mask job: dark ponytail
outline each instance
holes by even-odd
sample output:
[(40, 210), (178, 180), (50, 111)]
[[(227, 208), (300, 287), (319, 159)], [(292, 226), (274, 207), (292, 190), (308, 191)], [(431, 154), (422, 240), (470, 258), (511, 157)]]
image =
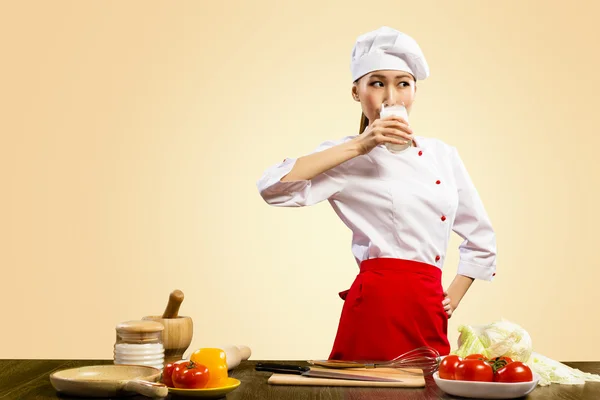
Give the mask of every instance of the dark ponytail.
[(362, 134), (366, 128), (369, 124), (369, 121), (367, 117), (361, 111), (361, 118), (360, 123), (359, 134)]

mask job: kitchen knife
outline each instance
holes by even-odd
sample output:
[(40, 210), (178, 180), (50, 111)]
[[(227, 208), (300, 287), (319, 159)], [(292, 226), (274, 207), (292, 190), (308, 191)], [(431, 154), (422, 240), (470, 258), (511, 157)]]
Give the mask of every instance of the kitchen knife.
[(365, 375), (359, 375), (346, 373), (335, 371), (328, 371), (313, 369), (307, 366), (299, 366), (287, 364), (271, 363), (257, 363), (255, 369), (258, 371), (265, 371), (284, 374), (295, 374), (310, 377), (321, 378), (338, 379), (383, 382), (398, 382), (403, 381), (400, 379), (387, 378)]

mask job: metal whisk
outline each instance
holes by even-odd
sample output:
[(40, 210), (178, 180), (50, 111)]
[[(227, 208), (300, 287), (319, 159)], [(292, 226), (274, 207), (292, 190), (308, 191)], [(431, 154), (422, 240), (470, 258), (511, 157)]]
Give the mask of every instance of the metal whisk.
[(441, 359), (439, 352), (433, 348), (425, 346), (407, 352), (389, 361), (342, 361), (336, 360), (308, 361), (310, 364), (330, 368), (383, 368), (381, 367), (401, 369), (408, 373), (420, 374), (410, 369), (421, 369), (425, 376), (433, 374), (438, 370)]

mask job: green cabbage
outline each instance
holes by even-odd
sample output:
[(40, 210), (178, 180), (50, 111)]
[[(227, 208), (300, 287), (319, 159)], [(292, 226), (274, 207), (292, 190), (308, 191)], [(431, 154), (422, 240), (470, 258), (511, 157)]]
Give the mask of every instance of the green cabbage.
[(504, 319), (495, 322), (484, 327), (481, 337), (481, 341), (487, 352), (490, 358), (502, 356), (506, 356), (516, 361), (526, 362), (530, 358), (532, 351), (532, 341), (530, 336), (525, 329), (518, 325), (509, 321)]
[(549, 385), (550, 383), (571, 384), (583, 384), (587, 381), (593, 381), (600, 382), (600, 375), (597, 375), (583, 372), (578, 369), (572, 368), (542, 355), (537, 353), (533, 352), (531, 358), (526, 362), (532, 369), (534, 371), (540, 375), (540, 380), (538, 384), (542, 386)]
[(595, 381), (600, 382), (600, 375), (586, 373), (534, 352), (530, 335), (520, 326), (505, 319), (483, 326), (460, 325), (458, 329), (460, 333), (458, 340), (458, 348), (450, 352), (461, 357), (478, 353), (490, 358), (505, 356), (509, 357), (515, 361), (520, 361), (529, 365), (532, 371), (540, 375), (539, 385), (544, 386), (551, 383), (568, 384), (582, 384), (586, 381)]
[(467, 325), (461, 325), (457, 328), (460, 333), (458, 340), (458, 348), (450, 353), (455, 354), (461, 357), (465, 357), (471, 354), (482, 354), (487, 356), (486, 350), (480, 339), (481, 334), (480, 329)]

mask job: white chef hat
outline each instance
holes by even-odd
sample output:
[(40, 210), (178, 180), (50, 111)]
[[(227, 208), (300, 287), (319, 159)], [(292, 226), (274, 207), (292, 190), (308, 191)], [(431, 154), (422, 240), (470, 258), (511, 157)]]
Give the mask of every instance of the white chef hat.
[(377, 70), (397, 70), (410, 73), (418, 80), (423, 80), (429, 76), (429, 68), (421, 49), (415, 40), (411, 37), (390, 27), (384, 26), (374, 31), (369, 32), (358, 37), (353, 49), (351, 59), (351, 69), (353, 82), (368, 73)]

